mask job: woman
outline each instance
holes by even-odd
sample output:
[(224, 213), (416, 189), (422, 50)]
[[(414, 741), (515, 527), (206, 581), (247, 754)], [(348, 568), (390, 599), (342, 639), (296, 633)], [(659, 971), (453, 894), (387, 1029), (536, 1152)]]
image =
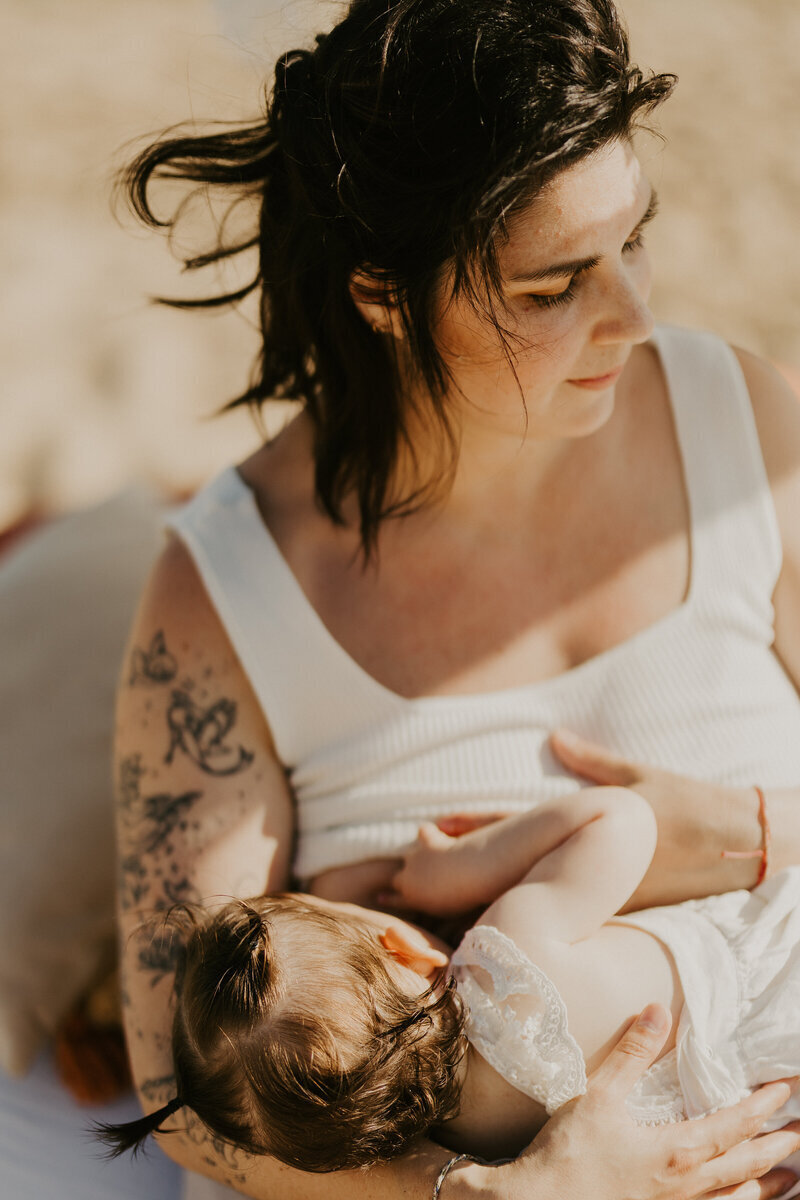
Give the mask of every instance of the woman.
[[(118, 753), (122, 915), (129, 1035), (135, 1077), (149, 1110), (168, 1100), (170, 945), (140, 932), (140, 911), (186, 899), (254, 895), (286, 885), (297, 824), (294, 876), (319, 895), (373, 905), (390, 884), (397, 854), (425, 817), (457, 816), (459, 827), (575, 789), (578, 775), (637, 785), (659, 818), (660, 848), (636, 900), (653, 903), (753, 884), (759, 864), (720, 853), (761, 853), (764, 837), (751, 783), (766, 787), (775, 866), (800, 856), (794, 805), (800, 738), (797, 536), (787, 519), (797, 506), (800, 423), (794, 402), (767, 367), (704, 336), (653, 330), (644, 232), (655, 198), (629, 144), (634, 124), (670, 92), (671, 77), (644, 78), (629, 62), (625, 37), (609, 1), (359, 0), (314, 53), (294, 52), (279, 64), (268, 120), (247, 130), (162, 142), (134, 163), (130, 185), (141, 215), (154, 223), (146, 188), (154, 171), (246, 192), (259, 201), (259, 231), (191, 260), (198, 267), (258, 246), (264, 347), (258, 378), (244, 401), (285, 394), (303, 400), (303, 413), (274, 441), (216, 481), (181, 513), (142, 602), (120, 691)], [(610, 1199), (698, 1195), (761, 1174), (799, 1143), (793, 1132), (727, 1150), (752, 1125), (754, 1105), (778, 1107), (773, 1090), (686, 1132), (633, 1130), (622, 1113), (621, 1094), (657, 1051), (666, 1030), (639, 1031), (609, 1061), (594, 1088), (516, 1163), (491, 1170), (462, 1163), (441, 1183), (449, 1195), (512, 1197), (586, 1190)], [(194, 1125), (163, 1140), (176, 1159), (257, 1197), (428, 1196), (449, 1156), (434, 1145), (366, 1175), (306, 1176), (262, 1158), (245, 1164)], [(641, 768), (549, 731), (570, 725), (658, 768)], [(780, 1172), (731, 1194), (773, 1196), (787, 1181)]]

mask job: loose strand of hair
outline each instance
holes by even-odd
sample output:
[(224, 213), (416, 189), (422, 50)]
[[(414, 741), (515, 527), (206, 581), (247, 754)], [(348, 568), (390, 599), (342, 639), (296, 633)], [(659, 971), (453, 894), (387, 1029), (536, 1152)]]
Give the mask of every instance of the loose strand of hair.
[(138, 1119), (123, 1123), (96, 1122), (88, 1129), (106, 1148), (102, 1156), (112, 1160), (130, 1151), (135, 1157), (144, 1150), (148, 1138), (157, 1132), (161, 1134), (168, 1134), (178, 1131), (160, 1129), (161, 1125), (181, 1107), (182, 1103), (176, 1098), (157, 1110)]

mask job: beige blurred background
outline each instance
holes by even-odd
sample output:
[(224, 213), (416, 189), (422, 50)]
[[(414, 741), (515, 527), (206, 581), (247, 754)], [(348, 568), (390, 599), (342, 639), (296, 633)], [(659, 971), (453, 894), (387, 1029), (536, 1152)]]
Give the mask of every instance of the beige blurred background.
[[(53, 512), (99, 500), (130, 480), (146, 479), (169, 491), (190, 489), (256, 444), (258, 435), (246, 413), (211, 420), (214, 410), (245, 386), (258, 343), (247, 314), (184, 314), (151, 305), (149, 295), (191, 291), (163, 239), (111, 214), (110, 191), (114, 168), (124, 161), (126, 143), (186, 118), (241, 118), (257, 112), (264, 74), (278, 53), (332, 22), (333, 0), (68, 0), (4, 0), (0, 23), (1, 120), (0, 171), (2, 290), (0, 294), (0, 531), (30, 511)], [(655, 311), (661, 319), (702, 326), (800, 371), (800, 3), (796, 0), (622, 0), (639, 62), (680, 74), (679, 88), (658, 119), (667, 144), (648, 141), (642, 151), (662, 198), (662, 212), (649, 237), (656, 267)]]

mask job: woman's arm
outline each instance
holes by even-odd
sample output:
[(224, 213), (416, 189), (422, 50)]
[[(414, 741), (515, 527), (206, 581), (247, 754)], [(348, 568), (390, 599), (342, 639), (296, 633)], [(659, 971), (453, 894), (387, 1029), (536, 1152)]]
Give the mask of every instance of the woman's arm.
[[(779, 527), (783, 554), (782, 570), (773, 596), (775, 615), (775, 650), (796, 690), (800, 691), (800, 399), (787, 382), (770, 364), (745, 351), (736, 350), (748, 386)], [(800, 775), (796, 787), (789, 789), (769, 789), (766, 796), (772, 832), (772, 864), (775, 869), (800, 861)]]
[[(115, 758), (119, 867), (118, 884), (124, 1014), (133, 1075), (145, 1110), (155, 1110), (174, 1095), (170, 1041), (172, 983), (176, 946), (159, 932), (152, 916), (176, 903), (208, 901), (233, 895), (244, 897), (287, 886), (293, 815), (286, 785), (257, 702), (183, 546), (173, 540), (159, 560), (140, 605), (123, 665), (118, 695)], [(236, 1186), (244, 1166), (243, 1156), (217, 1145), (189, 1113), (172, 1123), (184, 1131), (162, 1139), (165, 1150), (180, 1163)]]
[(537, 892), (524, 900), (538, 916), (552, 909), (554, 920), (568, 932), (574, 926), (584, 930), (575, 936), (586, 936), (618, 911), (639, 884), (653, 856), (656, 839), (656, 823), (651, 807), (631, 790), (618, 788), (591, 788), (492, 823), (457, 838), (449, 837), (434, 825), (425, 823), (393, 881), (394, 891), (386, 896), (387, 903), (437, 915), (459, 914), (489, 905), (511, 889), (534, 884)]

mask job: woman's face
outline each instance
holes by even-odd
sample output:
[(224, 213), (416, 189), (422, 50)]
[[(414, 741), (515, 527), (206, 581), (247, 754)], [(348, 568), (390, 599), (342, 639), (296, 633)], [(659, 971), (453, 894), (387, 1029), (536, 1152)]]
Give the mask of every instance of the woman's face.
[(461, 414), (464, 432), (476, 424), (536, 438), (581, 436), (597, 429), (612, 413), (615, 384), (634, 344), (647, 340), (655, 324), (647, 305), (652, 275), (641, 232), (655, 210), (654, 196), (628, 141), (611, 143), (597, 154), (558, 175), (533, 203), (514, 218), (499, 254), (507, 313), (497, 312), (501, 325), (508, 330), (513, 369), (489, 320), (463, 296), (444, 306), (437, 328), (437, 341), (453, 376), (452, 403)]

